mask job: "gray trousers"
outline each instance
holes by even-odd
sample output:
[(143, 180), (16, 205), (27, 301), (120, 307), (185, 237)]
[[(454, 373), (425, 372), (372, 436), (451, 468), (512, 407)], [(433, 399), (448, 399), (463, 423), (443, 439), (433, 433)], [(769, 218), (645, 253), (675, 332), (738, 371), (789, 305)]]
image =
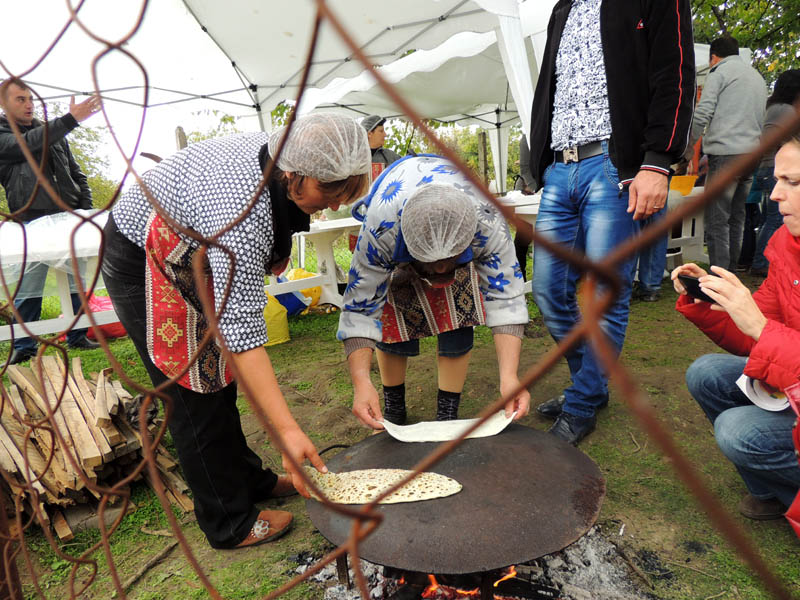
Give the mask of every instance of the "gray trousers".
[[(733, 272), (735, 271), (741, 250), (745, 220), (745, 202), (752, 183), (752, 173), (738, 178), (725, 189), (723, 193), (706, 205), (704, 215), (704, 224), (710, 264), (720, 266)], [(709, 163), (708, 180), (711, 181), (742, 155), (709, 155)]]

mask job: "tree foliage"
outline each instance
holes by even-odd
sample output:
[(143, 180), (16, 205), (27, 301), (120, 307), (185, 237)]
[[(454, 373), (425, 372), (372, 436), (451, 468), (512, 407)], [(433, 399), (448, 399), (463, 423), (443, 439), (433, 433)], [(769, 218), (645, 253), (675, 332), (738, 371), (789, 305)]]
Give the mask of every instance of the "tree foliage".
[(202, 114), (216, 119), (216, 124), (206, 131), (193, 131), (188, 133), (186, 137), (189, 144), (212, 138), (241, 133), (236, 124), (236, 118), (219, 110), (214, 110), (206, 110), (194, 114)]
[(709, 43), (714, 39), (725, 33), (731, 34), (742, 47), (747, 47), (753, 50), (753, 66), (757, 68), (768, 81), (772, 81), (782, 72), (787, 69), (800, 67), (800, 0), (732, 0), (728, 1), (712, 0), (692, 0), (694, 38), (698, 43)]

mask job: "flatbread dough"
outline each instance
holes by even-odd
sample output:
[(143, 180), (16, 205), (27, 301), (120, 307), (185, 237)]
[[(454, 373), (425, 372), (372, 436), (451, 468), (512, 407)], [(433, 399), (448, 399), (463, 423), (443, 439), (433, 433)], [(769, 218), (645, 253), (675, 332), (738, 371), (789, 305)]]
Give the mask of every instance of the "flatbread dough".
[[(372, 501), (382, 492), (411, 473), (409, 470), (395, 469), (369, 469), (338, 473), (323, 474), (310, 467), (305, 467), (306, 472), (317, 487), (333, 502), (344, 504), (366, 504)], [(446, 497), (459, 492), (462, 488), (461, 484), (451, 478), (433, 472), (424, 472), (379, 503), (384, 504), (411, 502)]]
[[(458, 438), (467, 429), (479, 420), (477, 419), (462, 419), (449, 421), (428, 421), (406, 426), (397, 425), (385, 420), (383, 424), (387, 432), (395, 439), (405, 442), (439, 442), (452, 440)], [(474, 438), (493, 436), (504, 430), (513, 420), (515, 413), (508, 419), (505, 415), (505, 411), (501, 410), (490, 418), (467, 437)]]

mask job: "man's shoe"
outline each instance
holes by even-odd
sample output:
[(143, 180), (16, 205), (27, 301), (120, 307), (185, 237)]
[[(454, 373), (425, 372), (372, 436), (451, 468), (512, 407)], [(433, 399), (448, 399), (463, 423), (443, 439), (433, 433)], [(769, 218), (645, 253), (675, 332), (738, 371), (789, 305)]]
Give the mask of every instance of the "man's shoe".
[(70, 348), (75, 349), (81, 349), (90, 350), (100, 348), (101, 346), (98, 342), (91, 340), (85, 335), (83, 335), (77, 341), (68, 344)]
[(584, 438), (595, 429), (596, 423), (596, 416), (586, 418), (562, 412), (556, 421), (547, 432), (575, 446)]
[(14, 349), (9, 359), (8, 364), (10, 365), (14, 365), (22, 362), (27, 361), (36, 356), (36, 350), (21, 349), (22, 350)]
[(659, 300), (661, 295), (660, 289), (654, 290), (649, 290), (641, 285), (638, 281), (633, 288), (631, 296), (632, 300), (637, 300), (647, 302), (655, 302)]
[[(561, 413), (566, 399), (564, 394), (561, 394), (542, 403), (537, 406), (536, 411), (541, 415), (548, 418), (556, 419)], [(607, 407), (608, 403), (608, 395), (601, 404), (596, 407), (597, 410)]]
[(768, 268), (755, 268), (751, 267), (748, 272), (750, 276), (759, 277), (763, 277), (765, 278), (768, 274)]
[(782, 518), (787, 509), (779, 500), (774, 498), (763, 500), (756, 498), (748, 493), (740, 502), (738, 506), (738, 511), (744, 516), (750, 519), (759, 520), (772, 520)]
[(637, 299), (644, 302), (656, 302), (660, 299), (661, 295), (660, 291), (645, 291), (643, 290), (637, 295)]

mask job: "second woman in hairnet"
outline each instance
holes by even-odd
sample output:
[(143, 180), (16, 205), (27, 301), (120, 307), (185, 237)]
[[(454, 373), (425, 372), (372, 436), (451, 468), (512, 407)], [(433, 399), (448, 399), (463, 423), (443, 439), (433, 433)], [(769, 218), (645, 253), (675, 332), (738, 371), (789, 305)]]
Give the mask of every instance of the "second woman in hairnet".
[[(380, 430), (383, 418), (399, 425), (406, 421), (405, 376), (408, 357), (418, 355), (420, 338), (438, 334), (438, 369), (437, 420), (456, 419), (473, 343), (473, 325), (486, 323), (492, 330), (497, 351), (501, 394), (508, 394), (520, 384), (517, 373), (523, 331), (528, 318), (521, 273), (507, 224), (500, 213), (447, 160), (434, 156), (407, 157), (395, 163), (375, 182), (368, 196), (357, 204), (353, 211), (363, 222), (351, 266), (337, 335), (344, 343), (354, 387), (353, 413), (365, 425)], [(370, 359), (376, 348), (383, 387), (384, 409), (382, 414), (377, 391), (369, 378)], [(528, 413), (529, 394), (523, 389), (506, 404), (506, 414), (516, 411), (518, 418)]]

